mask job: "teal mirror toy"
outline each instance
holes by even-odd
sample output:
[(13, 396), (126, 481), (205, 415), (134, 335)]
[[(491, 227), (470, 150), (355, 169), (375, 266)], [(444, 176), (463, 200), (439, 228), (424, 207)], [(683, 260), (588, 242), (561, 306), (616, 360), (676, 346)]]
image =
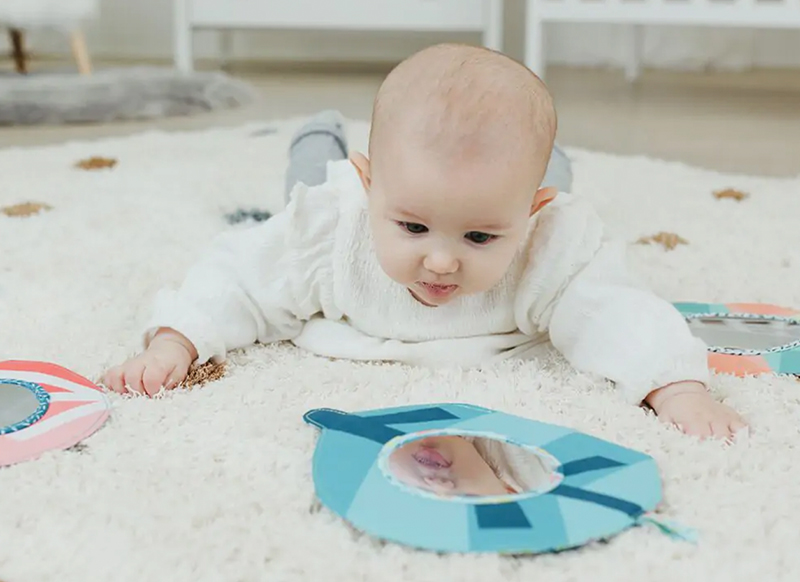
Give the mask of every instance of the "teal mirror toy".
[[(661, 479), (655, 461), (648, 455), (566, 428), (466, 404), (436, 404), (348, 413), (330, 409), (314, 409), (303, 415), (306, 422), (322, 430), (313, 456), (313, 477), (316, 493), (322, 504), (352, 524), (357, 529), (381, 539), (432, 551), (461, 552), (539, 553), (578, 547), (595, 540), (607, 539), (631, 527), (651, 522), (667, 533), (688, 539), (692, 536), (649, 516), (662, 499)], [(527, 470), (528, 483), (523, 483), (519, 467)]]

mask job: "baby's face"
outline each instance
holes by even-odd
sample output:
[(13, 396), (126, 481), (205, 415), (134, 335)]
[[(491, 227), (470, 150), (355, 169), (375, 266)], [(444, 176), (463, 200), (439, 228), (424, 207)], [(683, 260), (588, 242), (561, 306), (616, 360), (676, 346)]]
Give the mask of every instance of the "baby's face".
[(483, 496), (507, 494), (508, 490), (471, 443), (465, 439), (457, 436), (438, 436), (412, 441), (395, 450), (389, 457), (389, 468), (392, 474), (403, 483), (443, 496)]
[(371, 225), (377, 257), (387, 275), (407, 288), (419, 301), (432, 306), (442, 305), (459, 296), (483, 292), (495, 286), (505, 275), (526, 233), (536, 186), (528, 173), (518, 174), (509, 171), (505, 165), (489, 160), (466, 164), (420, 156), (411, 159), (398, 155), (392, 162), (373, 169), (369, 200)]

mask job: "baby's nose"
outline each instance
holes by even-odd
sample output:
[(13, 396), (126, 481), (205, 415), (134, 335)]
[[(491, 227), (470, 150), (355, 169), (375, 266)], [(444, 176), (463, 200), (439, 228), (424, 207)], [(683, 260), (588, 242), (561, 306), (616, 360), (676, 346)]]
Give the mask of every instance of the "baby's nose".
[(451, 274), (457, 271), (459, 267), (459, 262), (455, 256), (446, 252), (435, 252), (427, 255), (424, 261), (424, 267), (431, 272), (440, 275), (444, 275)]

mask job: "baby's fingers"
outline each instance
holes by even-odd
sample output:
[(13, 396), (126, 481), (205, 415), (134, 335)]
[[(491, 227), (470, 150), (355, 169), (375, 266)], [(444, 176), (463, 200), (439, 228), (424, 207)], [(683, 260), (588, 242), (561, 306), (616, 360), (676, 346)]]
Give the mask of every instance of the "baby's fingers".
[(171, 371), (165, 384), (166, 388), (171, 390), (179, 386), (186, 378), (188, 374), (189, 365), (179, 364)]
[(711, 434), (714, 438), (728, 440), (732, 438), (733, 434), (731, 430), (730, 424), (727, 419), (722, 420), (718, 420), (712, 421), (710, 425), (711, 429)]
[(143, 375), (143, 387), (146, 394), (150, 396), (154, 396), (159, 393), (162, 389), (166, 387), (168, 377), (172, 371), (170, 367), (159, 364), (150, 364), (145, 369)]
[(103, 385), (110, 390), (116, 393), (123, 394), (125, 391), (124, 385), (123, 370), (121, 366), (116, 366), (107, 371), (103, 379)]
[(694, 419), (683, 423), (676, 423), (681, 431), (688, 435), (698, 437), (702, 439), (706, 439), (713, 434), (713, 430), (711, 424), (700, 419)]
[(145, 368), (145, 365), (141, 361), (135, 360), (125, 366), (123, 377), (124, 381), (124, 386), (127, 391), (141, 394), (145, 394), (142, 380)]

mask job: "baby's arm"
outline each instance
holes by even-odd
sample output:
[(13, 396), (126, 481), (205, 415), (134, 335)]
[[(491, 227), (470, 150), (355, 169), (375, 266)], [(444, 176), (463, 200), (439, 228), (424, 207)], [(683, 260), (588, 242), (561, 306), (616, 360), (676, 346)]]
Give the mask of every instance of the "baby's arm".
[(746, 425), (734, 411), (711, 397), (706, 388), (708, 381), (707, 349), (703, 342), (693, 336), (684, 319), (672, 305), (634, 283), (627, 273), (622, 250), (607, 242), (590, 263), (571, 280), (554, 309), (550, 323), (550, 335), (552, 342), (576, 368), (601, 375), (615, 382), (630, 402), (635, 404), (648, 403), (662, 420), (675, 424), (689, 434), (727, 438)]
[(231, 232), (219, 237), (204, 256), (192, 267), (178, 290), (164, 290), (159, 293), (153, 315), (147, 327), (144, 340), (145, 351), (108, 372), (105, 378), (105, 385), (118, 393), (130, 390), (151, 395), (165, 388), (173, 388), (184, 380), (192, 362), (222, 361), (228, 351), (251, 345), (257, 341), (265, 342), (292, 339), (302, 328), (302, 319), (316, 308), (313, 265), (287, 248), (287, 241), (304, 237), (290, 232), (296, 226), (292, 212), (282, 212), (261, 225)]

